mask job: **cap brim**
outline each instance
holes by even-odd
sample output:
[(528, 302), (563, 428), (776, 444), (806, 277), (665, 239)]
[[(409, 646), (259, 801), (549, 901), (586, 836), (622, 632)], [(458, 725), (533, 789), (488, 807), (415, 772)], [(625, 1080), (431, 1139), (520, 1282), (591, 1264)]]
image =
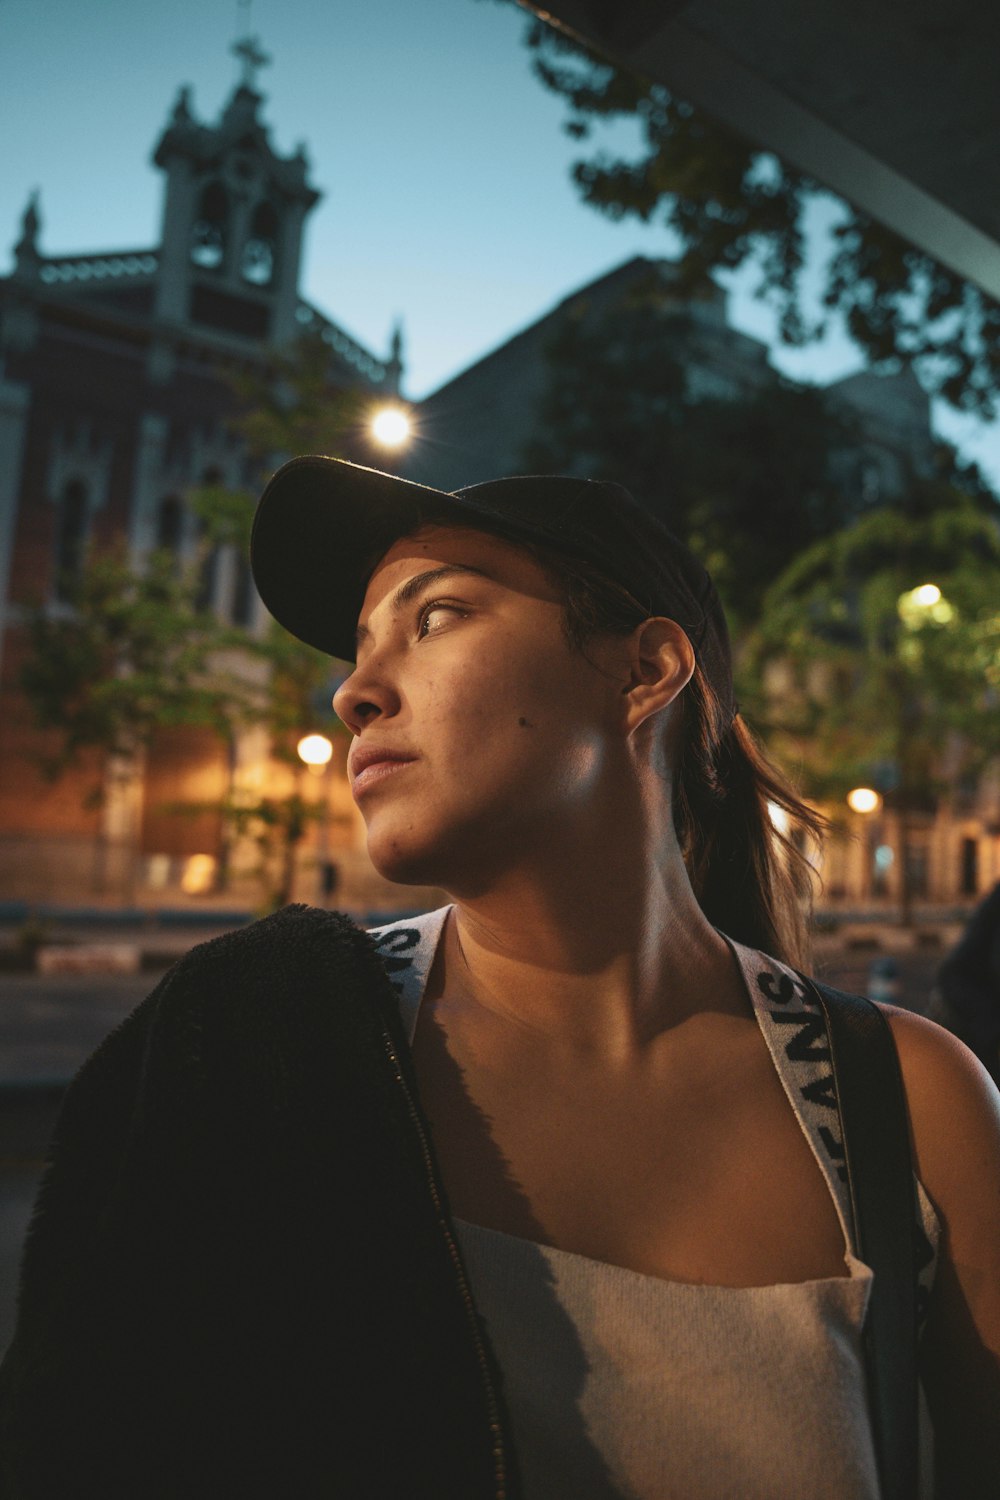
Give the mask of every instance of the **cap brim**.
[(474, 509), (448, 493), (340, 459), (313, 455), (293, 459), (276, 472), (264, 491), (256, 511), (250, 545), (251, 568), (260, 597), (273, 616), (296, 637), (341, 660), (355, 661), (355, 632), (368, 580), (383, 552), (431, 514), (469, 521)]

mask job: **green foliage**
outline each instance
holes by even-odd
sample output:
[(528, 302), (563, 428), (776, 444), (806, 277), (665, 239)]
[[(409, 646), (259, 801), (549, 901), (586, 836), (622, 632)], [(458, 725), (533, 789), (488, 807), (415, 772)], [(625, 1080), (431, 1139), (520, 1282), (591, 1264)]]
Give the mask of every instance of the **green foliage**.
[(203, 541), (210, 545), (235, 546), (244, 554), (248, 553), (256, 501), (256, 497), (247, 490), (232, 489), (217, 483), (189, 488), (186, 492), (186, 502), (201, 524)]
[(304, 335), (287, 351), (272, 354), (267, 371), (232, 376), (232, 384), (240, 409), (232, 424), (246, 444), (251, 457), (267, 468), (299, 453), (321, 453), (350, 458), (372, 398), (358, 387), (336, 387), (331, 380), (331, 355), (329, 347), (316, 335)]
[(162, 727), (192, 724), (225, 733), (241, 701), (238, 683), (213, 659), (229, 638), (213, 619), (194, 607), (195, 584), (190, 572), (179, 573), (170, 554), (154, 553), (144, 571), (134, 570), (123, 547), (86, 560), (68, 611), (56, 613), (39, 605), (26, 611), (28, 648), (19, 680), (40, 728), (59, 730), (58, 748), (41, 761), (43, 771), (52, 779), (92, 749), (108, 757), (131, 757)]
[[(839, 314), (851, 336), (875, 369), (914, 368), (925, 387), (961, 410), (991, 417), (1000, 387), (1000, 306), (980, 290), (770, 153), (766, 153), (670, 92), (664, 85), (625, 71), (541, 21), (530, 20), (526, 35), (536, 76), (570, 108), (566, 131), (580, 141), (591, 139), (599, 122), (626, 115), (639, 122), (643, 145), (635, 160), (620, 159), (600, 150), (575, 164), (572, 174), (585, 202), (615, 219), (633, 215), (646, 222), (658, 220), (677, 237), (682, 249), (678, 267), (682, 285), (695, 290), (708, 274), (754, 263), (759, 274), (757, 294), (776, 308), (781, 339), (798, 346), (823, 336), (830, 314)], [(838, 205), (834, 253), (823, 273), (822, 316), (809, 320), (803, 283), (807, 213), (823, 198)]]
[(248, 840), (256, 849), (256, 860), (252, 873), (262, 892), (260, 915), (282, 908), (291, 898), (294, 875), (295, 852), (304, 837), (311, 822), (322, 821), (326, 811), (321, 800), (306, 800), (298, 789), (283, 796), (261, 795), (242, 788), (231, 788), (222, 800), (209, 802), (186, 801), (174, 804), (168, 810), (175, 814), (190, 817), (205, 813), (221, 815), (228, 839)]
[[(745, 664), (748, 680), (755, 679), (758, 717), (789, 753), (794, 747), (813, 795), (840, 795), (861, 781), (889, 790), (901, 810), (924, 805), (961, 778), (975, 775), (1000, 749), (1000, 523), (962, 494), (927, 485), (910, 507), (878, 510), (804, 552), (766, 595), (763, 616)], [(934, 583), (942, 594), (937, 604), (912, 597), (914, 589)]]
[[(205, 605), (202, 584), (206, 565), (216, 549), (231, 547), (246, 557), (256, 502), (252, 491), (211, 483), (191, 488), (184, 498), (200, 524), (199, 554), (183, 567), (171, 552), (155, 552), (139, 566), (130, 561), (125, 546), (87, 556), (71, 598), (58, 612), (41, 605), (26, 611), (27, 649), (19, 681), (38, 726), (55, 732), (56, 747), (41, 766), (53, 779), (94, 751), (103, 767), (89, 800), (98, 803), (113, 765), (132, 763), (160, 729), (184, 725), (211, 729), (232, 747), (239, 730), (255, 725), (269, 731), (272, 756), (302, 772), (295, 748), (300, 735), (311, 730), (346, 733), (329, 704), (337, 665), (272, 622), (261, 635), (227, 623)], [(286, 455), (302, 451), (345, 452), (359, 428), (369, 398), (333, 383), (330, 351), (320, 339), (306, 337), (287, 353), (273, 354), (267, 367), (232, 380), (238, 408), (232, 424), (262, 476)], [(252, 839), (259, 851), (258, 875), (267, 889), (269, 906), (289, 899), (295, 849), (317, 809), (296, 790), (285, 797), (256, 794), (231, 786), (220, 802), (175, 804), (167, 810), (182, 816), (210, 811), (221, 815), (227, 845), (235, 836)]]

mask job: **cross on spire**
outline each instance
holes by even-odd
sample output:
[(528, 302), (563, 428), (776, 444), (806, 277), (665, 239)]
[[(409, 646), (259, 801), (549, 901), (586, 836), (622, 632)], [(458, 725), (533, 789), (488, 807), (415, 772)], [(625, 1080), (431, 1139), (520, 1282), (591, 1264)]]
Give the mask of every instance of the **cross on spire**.
[(231, 46), (230, 51), (241, 61), (242, 69), (240, 85), (250, 89), (255, 89), (257, 81), (255, 72), (271, 63), (271, 57), (263, 51), (258, 37), (250, 34), (249, 23), (250, 0), (239, 0), (243, 33), (240, 39)]

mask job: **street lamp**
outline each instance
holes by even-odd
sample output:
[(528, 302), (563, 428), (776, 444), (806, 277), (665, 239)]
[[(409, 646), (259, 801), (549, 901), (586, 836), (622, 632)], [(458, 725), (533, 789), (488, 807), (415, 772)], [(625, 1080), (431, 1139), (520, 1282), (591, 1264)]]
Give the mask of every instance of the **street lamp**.
[(321, 775), (332, 758), (333, 745), (329, 738), (319, 733), (312, 733), (301, 738), (297, 745), (297, 754), (313, 775)]
[[(299, 757), (312, 775), (319, 777), (323, 776), (333, 756), (333, 742), (326, 736), (319, 733), (311, 733), (299, 739), (296, 749)], [(317, 854), (320, 899), (326, 894), (331, 884), (330, 873), (332, 869), (329, 858), (329, 803), (326, 788), (323, 786), (320, 800), (319, 835)]]
[(949, 623), (954, 617), (954, 608), (943, 595), (939, 586), (929, 581), (899, 595), (897, 603), (898, 614), (905, 627), (910, 630), (917, 630), (928, 621), (941, 625)]
[[(871, 815), (879, 811), (882, 805), (882, 798), (876, 790), (864, 786), (853, 788), (847, 795), (846, 800), (848, 805), (853, 812), (861, 817), (862, 893), (865, 898), (873, 894), (872, 855), (872, 831)], [(878, 866), (878, 878), (882, 878), (883, 872), (882, 866)]]
[(412, 433), (412, 424), (408, 412), (399, 405), (386, 405), (376, 410), (371, 418), (370, 427), (371, 435), (379, 446), (390, 449), (400, 448), (408, 441)]

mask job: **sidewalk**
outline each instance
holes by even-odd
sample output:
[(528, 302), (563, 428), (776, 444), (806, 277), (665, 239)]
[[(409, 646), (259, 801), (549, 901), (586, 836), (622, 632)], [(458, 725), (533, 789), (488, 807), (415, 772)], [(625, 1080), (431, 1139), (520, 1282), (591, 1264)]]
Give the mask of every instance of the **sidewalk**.
[[(43, 904), (0, 899), (0, 948), (11, 945), (25, 927), (46, 929), (46, 940), (100, 941), (104, 942), (133, 941), (146, 950), (178, 955), (197, 942), (256, 920), (260, 913), (247, 906), (225, 904), (177, 907), (135, 907)], [(374, 926), (383, 921), (416, 914), (427, 907), (370, 908), (342, 902), (331, 909), (343, 911), (361, 926)]]

